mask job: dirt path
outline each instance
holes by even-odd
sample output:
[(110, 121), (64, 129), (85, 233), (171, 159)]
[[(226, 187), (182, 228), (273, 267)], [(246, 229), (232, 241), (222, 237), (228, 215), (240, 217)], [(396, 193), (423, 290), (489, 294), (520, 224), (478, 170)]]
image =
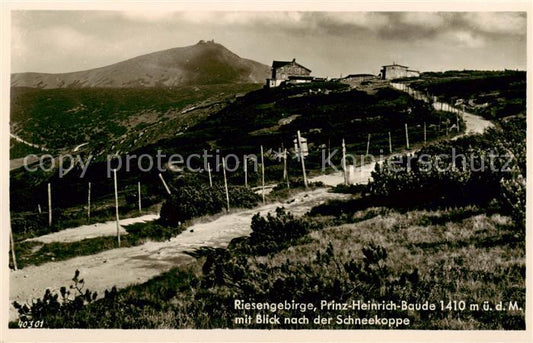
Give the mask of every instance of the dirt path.
[[(85, 239), (106, 236), (112, 236), (116, 235), (116, 221), (107, 221), (109, 222), (78, 226), (80, 227), (65, 229), (60, 231), (37, 237), (27, 239), (27, 241), (36, 241), (44, 243), (61, 242), (73, 242)], [(126, 230), (122, 227), (136, 223), (151, 221), (159, 218), (159, 215), (155, 214), (148, 214), (148, 215), (120, 220), (120, 230), (121, 234), (127, 234)]]
[[(481, 134), (488, 128), (495, 125), (491, 122), (478, 115), (473, 114), (454, 107), (449, 104), (437, 102), (433, 102), (433, 107), (438, 110), (446, 107), (455, 111), (462, 116), (466, 126), (465, 132), (452, 138), (454, 140), (466, 135), (475, 134)], [(367, 184), (371, 178), (371, 173), (374, 169), (376, 163), (382, 161), (380, 160), (376, 161), (357, 168), (355, 169), (354, 182), (360, 184)], [(320, 181), (329, 186), (334, 186), (344, 182), (344, 176), (342, 170), (331, 174), (318, 176), (310, 179), (310, 181), (315, 182)], [(402, 84), (391, 83), (391, 86), (399, 90), (406, 92), (410, 95), (427, 102), (429, 101), (425, 94), (414, 90)], [(402, 152), (407, 154), (407, 151)]]
[[(353, 176), (351, 179), (354, 183), (361, 184), (367, 184), (371, 178), (371, 173), (374, 169), (377, 162), (372, 162), (355, 168)], [(312, 182), (322, 182), (328, 186), (335, 186), (344, 182), (344, 175), (342, 171), (338, 171), (333, 173), (324, 175), (317, 176), (309, 179)]]
[[(277, 202), (265, 205), (255, 209), (242, 211), (222, 216), (212, 222), (196, 224), (190, 227), (184, 232), (168, 241), (162, 242), (149, 242), (140, 246), (110, 250), (94, 255), (77, 257), (66, 261), (52, 262), (37, 266), (29, 266), (17, 271), (10, 271), (10, 301), (26, 302), (34, 298), (41, 297), (46, 289), (57, 290), (62, 286), (69, 286), (75, 270), (79, 269), (88, 289), (95, 290), (100, 294), (106, 289), (116, 286), (120, 289), (131, 284), (142, 283), (174, 267), (188, 263), (194, 259), (185, 253), (200, 247), (225, 247), (234, 238), (250, 234), (251, 217), (256, 213), (266, 214), (273, 211), (279, 206), (283, 206), (296, 215), (302, 215), (313, 207), (318, 205), (329, 199), (337, 199), (349, 197), (344, 194), (329, 193), (323, 188), (312, 191), (301, 193), (284, 203)], [(16, 319), (17, 314), (12, 305), (10, 304), (10, 320)]]
[[(465, 133), (463, 135), (475, 134), (479, 134), (483, 133), (485, 129), (493, 126), (494, 124), (490, 121), (478, 115), (471, 113), (465, 111), (451, 105), (452, 104), (437, 102), (433, 102), (433, 107), (437, 110), (442, 110), (443, 108), (447, 108), (449, 112), (456, 112), (461, 115), (465, 123), (466, 127)], [(429, 102), (427, 95), (421, 92), (415, 90), (402, 83), (392, 83), (391, 81), (390, 85), (394, 88), (398, 90), (403, 91), (416, 98), (424, 101)], [(453, 138), (456, 139), (461, 136), (457, 136)]]

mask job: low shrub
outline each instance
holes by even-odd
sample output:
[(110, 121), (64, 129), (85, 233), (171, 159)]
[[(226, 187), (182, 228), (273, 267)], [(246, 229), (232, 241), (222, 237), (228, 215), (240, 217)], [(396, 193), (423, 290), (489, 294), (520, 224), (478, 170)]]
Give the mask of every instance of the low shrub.
[[(160, 217), (162, 225), (175, 226), (179, 225), (185, 221), (193, 218), (209, 214), (214, 214), (219, 212), (226, 208), (226, 198), (224, 185), (214, 184), (212, 188), (208, 185), (198, 183), (194, 185), (184, 185), (176, 189), (168, 199), (162, 205)], [(235, 208), (252, 208), (258, 204), (260, 196), (254, 193), (251, 189), (241, 186), (229, 186), (228, 193), (229, 193), (230, 207)]]

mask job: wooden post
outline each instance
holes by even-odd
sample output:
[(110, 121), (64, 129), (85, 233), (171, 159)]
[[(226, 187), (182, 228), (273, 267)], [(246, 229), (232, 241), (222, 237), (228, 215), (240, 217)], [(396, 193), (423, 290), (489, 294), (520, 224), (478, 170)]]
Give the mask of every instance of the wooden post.
[(118, 246), (119, 248), (121, 244), (120, 239), (120, 231), (119, 216), (118, 197), (118, 193), (117, 178), (116, 169), (113, 169), (114, 179), (114, 184), (115, 200), (116, 214), (116, 218), (117, 238)]
[(328, 157), (331, 156), (331, 146), (330, 139), (328, 136)]
[(286, 147), (284, 150), (284, 171), (285, 179), (287, 184), (287, 188), (290, 189), (290, 185), (288, 172), (287, 163), (288, 153)]
[(210, 187), (212, 188), (213, 184), (212, 181), (211, 170), (209, 162), (207, 164), (207, 168), (209, 180)]
[(88, 218), (87, 216), (88, 221), (90, 221), (91, 201), (91, 182), (88, 182), (88, 199), (87, 214)]
[(405, 128), (406, 142), (406, 148), (409, 149), (410, 149), (409, 144), (408, 126), (406, 122), (405, 124)]
[(458, 133), (460, 129), (459, 126), (459, 116), (460, 115), (456, 114), (456, 125), (457, 131)]
[(10, 240), (11, 248), (12, 258), (13, 262), (14, 270), (18, 270), (17, 262), (16, 261), (15, 248), (13, 236), (11, 228), (10, 229)]
[(164, 187), (169, 195), (171, 194), (171, 192), (164, 179), (161, 173), (159, 173), (159, 177), (162, 182), (164, 186)]
[(248, 172), (247, 163), (248, 161), (247, 156), (244, 160), (244, 175), (245, 187), (248, 187)]
[(346, 161), (346, 148), (344, 139), (342, 139), (342, 155), (343, 153), (342, 160), (342, 164), (344, 179), (344, 184), (347, 184), (347, 178)]
[(263, 147), (262, 144), (260, 148), (261, 154), (261, 161), (262, 179), (262, 197), (263, 205), (265, 202), (265, 175), (264, 160)]
[(41, 206), (42, 205), (38, 204), (38, 213), (41, 214), (42, 214), (42, 211)]
[(427, 140), (426, 124), (426, 122), (424, 122), (424, 144), (426, 144)]
[(302, 148), (300, 131), (298, 129), (297, 133), (298, 145), (300, 156), (302, 168), (303, 177), (304, 181), (305, 188), (307, 189), (308, 187), (306, 172), (305, 167), (304, 157)]
[(141, 196), (141, 184), (139, 180), (138, 182), (138, 203), (139, 213), (142, 213), (142, 209)]
[(389, 149), (391, 155), (392, 153), (392, 144), (391, 137), (391, 133), (389, 130), (388, 134), (389, 142)]
[(49, 220), (49, 226), (53, 225), (52, 224), (52, 208), (51, 191), (51, 185), (52, 184), (48, 183), (48, 196)]
[(367, 144), (366, 155), (370, 154), (369, 153), (369, 149), (370, 143), (371, 134), (368, 134)]
[(286, 153), (286, 149), (282, 147), (283, 151), (283, 175), (282, 179), (283, 181), (286, 180), (287, 176), (287, 166)]
[(222, 160), (223, 172), (224, 179), (225, 193), (226, 197), (227, 209), (228, 213), (230, 211), (229, 194), (227, 181), (226, 174), (226, 170), (225, 159), (223, 156)]

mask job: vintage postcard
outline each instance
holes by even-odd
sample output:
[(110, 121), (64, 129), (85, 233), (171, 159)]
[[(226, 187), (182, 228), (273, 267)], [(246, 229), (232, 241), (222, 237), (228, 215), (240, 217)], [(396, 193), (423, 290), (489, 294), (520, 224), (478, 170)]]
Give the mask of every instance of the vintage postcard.
[(531, 277), (526, 251), (527, 110), (528, 26), (531, 3), (486, 4), (378, 3), (261, 3), (199, 2), (95, 4), (6, 2), (3, 6), (2, 137), (5, 141), (3, 172), (3, 341), (320, 341), (427, 341), (431, 340), (531, 342), (532, 338), (526, 276)]

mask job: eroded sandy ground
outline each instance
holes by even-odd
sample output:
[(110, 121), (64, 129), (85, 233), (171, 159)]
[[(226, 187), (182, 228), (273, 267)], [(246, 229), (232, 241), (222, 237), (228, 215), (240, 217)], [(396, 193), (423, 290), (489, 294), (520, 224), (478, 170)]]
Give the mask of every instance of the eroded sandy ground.
[[(116, 221), (108, 221), (108, 222), (86, 225), (67, 229), (41, 236), (28, 239), (27, 241), (37, 241), (42, 243), (63, 242), (72, 242), (103, 236), (113, 236), (117, 234)], [(141, 222), (153, 221), (159, 218), (159, 214), (149, 214), (138, 217), (124, 219), (119, 221), (120, 225), (120, 231), (121, 235), (127, 234), (126, 230), (122, 227)]]

